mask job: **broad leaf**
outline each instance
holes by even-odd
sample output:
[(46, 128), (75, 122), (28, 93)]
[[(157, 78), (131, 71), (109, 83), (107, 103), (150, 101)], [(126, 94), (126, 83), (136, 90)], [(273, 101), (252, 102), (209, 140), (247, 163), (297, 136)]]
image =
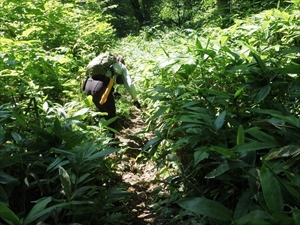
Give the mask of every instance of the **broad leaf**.
[(274, 71), (278, 73), (289, 74), (300, 74), (300, 65), (288, 65), (287, 67), (283, 68), (275, 68)]
[(273, 221), (274, 220), (273, 217), (266, 212), (258, 210), (254, 210), (256, 211), (253, 211), (239, 219), (240, 220), (235, 221), (236, 223), (234, 224), (239, 225), (272, 225), (274, 224)]
[(272, 136), (262, 131), (261, 131), (259, 127), (255, 127), (245, 130), (245, 133), (249, 133), (250, 135), (254, 137), (258, 140), (264, 143), (271, 143), (275, 145), (277, 145), (277, 143), (276, 139)]
[(61, 203), (45, 208), (48, 203), (51, 202), (52, 197), (48, 197), (46, 198), (40, 199), (36, 204), (31, 210), (24, 220), (22, 225), (28, 225), (37, 220), (41, 217), (51, 212), (52, 210), (62, 208), (69, 208), (71, 207), (71, 203)]
[(14, 141), (18, 142), (22, 140), (22, 138), (18, 133), (12, 132), (11, 133), (12, 138), (13, 136)]
[(234, 214), (234, 218), (235, 220), (239, 219), (247, 214), (247, 213), (250, 209), (251, 205), (251, 200), (253, 196), (253, 194), (251, 190), (249, 188), (242, 193), (242, 195), (239, 200), (236, 206)]
[(254, 101), (254, 103), (258, 103), (262, 101), (269, 93), (271, 89), (271, 86), (269, 85), (267, 85), (263, 87), (258, 93)]
[(268, 165), (264, 164), (261, 169), (260, 174), (260, 179), (263, 192), (263, 195), (269, 210), (272, 212), (278, 212), (283, 210), (283, 199), (281, 191), (280, 185), (276, 177), (270, 170), (267, 166)]
[(200, 151), (195, 151), (194, 154), (194, 166), (195, 166), (203, 160), (209, 157), (209, 153)]
[(300, 145), (296, 145), (292, 144), (283, 147), (277, 150), (271, 152), (266, 158), (266, 160), (272, 160), (280, 158), (295, 157), (300, 155)]
[(228, 171), (233, 169), (246, 167), (248, 166), (250, 166), (242, 161), (233, 161), (225, 160), (225, 161), (221, 163), (218, 167), (211, 172), (205, 176), (205, 178), (210, 179), (214, 178), (221, 175), (222, 174)]
[(232, 150), (236, 152), (247, 152), (260, 150), (265, 149), (270, 149), (277, 146), (276, 144), (272, 143), (267, 143), (259, 142), (253, 141), (255, 142), (246, 143), (242, 145), (239, 145), (233, 148)]
[(63, 167), (59, 166), (59, 174), (63, 189), (64, 193), (69, 201), (71, 194), (72, 189), (71, 191), (71, 188), (72, 186), (70, 177), (66, 170)]
[(26, 122), (25, 117), (22, 111), (20, 109), (19, 111), (15, 110), (11, 110), (11, 113), (13, 117), (15, 117), (19, 125), (20, 124), (24, 129), (26, 126)]
[(37, 202), (30, 211), (27, 215), (25, 219), (24, 220), (24, 224), (28, 224), (32, 222), (38, 218), (40, 218), (35, 216), (36, 215), (42, 211), (43, 211), (46, 206), (50, 201), (51, 203), (52, 197), (44, 197), (46, 198), (39, 199)]
[(119, 148), (112, 148), (110, 149), (106, 149), (98, 152), (89, 157), (89, 160), (93, 160), (99, 158), (99, 157), (103, 157), (116, 152), (120, 150)]
[(223, 225), (230, 224), (230, 223), (232, 219), (232, 214), (230, 210), (221, 204), (215, 201), (214, 201), (204, 198), (194, 197), (196, 198), (187, 198), (177, 201), (177, 204), (181, 207), (194, 213), (198, 215), (201, 215), (209, 217), (221, 222)]
[(258, 64), (260, 68), (264, 71), (266, 70), (266, 66), (262, 59), (260, 57), (257, 53), (257, 52), (252, 51), (251, 54), (254, 58)]
[(55, 118), (54, 125), (54, 134), (58, 139), (59, 143), (63, 142), (62, 141), (62, 128), (59, 120), (57, 119), (59, 118)]
[(46, 130), (36, 125), (32, 124), (31, 127), (31, 129), (35, 132), (37, 136), (45, 140), (46, 141), (54, 141), (53, 135)]
[(19, 180), (12, 176), (2, 170), (0, 170), (0, 184), (9, 185), (17, 185), (19, 184)]
[(216, 130), (219, 130), (223, 125), (225, 121), (226, 111), (223, 111), (216, 119), (214, 123), (214, 126)]
[(161, 106), (154, 114), (151, 118), (153, 120), (154, 120), (164, 114), (170, 107), (171, 106), (166, 105), (168, 106)]
[(22, 224), (19, 219), (13, 211), (8, 208), (5, 204), (0, 201), (0, 218), (5, 221), (8, 225), (20, 225)]
[(242, 125), (240, 125), (238, 129), (237, 138), (237, 145), (239, 145), (244, 144), (245, 140), (244, 130)]
[(210, 150), (214, 151), (222, 155), (227, 157), (228, 158), (236, 158), (237, 154), (237, 153), (234, 152), (230, 149), (225, 148), (217, 146), (211, 146)]
[(293, 219), (294, 219), (295, 224), (300, 224), (300, 210), (296, 208), (292, 208)]

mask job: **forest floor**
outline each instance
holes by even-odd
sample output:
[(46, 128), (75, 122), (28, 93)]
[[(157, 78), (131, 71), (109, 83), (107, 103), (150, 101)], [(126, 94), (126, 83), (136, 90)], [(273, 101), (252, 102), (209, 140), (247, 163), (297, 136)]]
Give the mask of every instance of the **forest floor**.
[(158, 200), (159, 196), (164, 196), (164, 192), (156, 178), (158, 177), (159, 171), (155, 163), (151, 160), (146, 160), (144, 156), (139, 157), (142, 151), (143, 146), (154, 137), (151, 132), (145, 132), (146, 124), (141, 115), (141, 111), (137, 109), (132, 112), (130, 120), (126, 121), (122, 121), (123, 127), (116, 136), (121, 142), (120, 146), (123, 152), (120, 156), (120, 161), (117, 167), (118, 174), (122, 177), (122, 181), (128, 185), (127, 191), (133, 194), (127, 208), (132, 211), (130, 214), (134, 215), (132, 221), (132, 225), (155, 225), (164, 224), (165, 221), (161, 220), (161, 215), (157, 215), (154, 210), (156, 201)]

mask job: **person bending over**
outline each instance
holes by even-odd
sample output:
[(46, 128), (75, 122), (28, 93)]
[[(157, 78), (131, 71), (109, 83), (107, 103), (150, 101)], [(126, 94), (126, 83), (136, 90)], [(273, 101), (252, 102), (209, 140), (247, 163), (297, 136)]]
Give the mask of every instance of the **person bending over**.
[[(138, 108), (141, 107), (137, 97), (136, 89), (134, 85), (127, 69), (125, 65), (125, 61), (121, 55), (110, 55), (100, 54), (89, 63), (87, 67), (88, 75), (84, 85), (83, 89), (87, 95), (92, 95), (92, 99), (99, 112), (106, 112), (108, 116), (105, 116), (105, 119), (108, 120), (116, 116), (116, 108), (114, 96), (114, 89), (113, 87), (109, 90), (108, 94), (106, 89), (109, 85), (110, 79), (113, 78), (113, 83), (122, 84), (126, 87), (133, 100), (133, 104)], [(94, 66), (95, 62), (103, 60), (101, 57), (110, 57), (111, 61), (111, 65), (107, 66), (107, 70), (100, 69), (96, 67), (92, 68)], [(110, 128), (116, 128), (116, 120), (110, 124)], [(101, 97), (102, 99), (104, 94), (107, 97), (104, 103), (101, 103)]]

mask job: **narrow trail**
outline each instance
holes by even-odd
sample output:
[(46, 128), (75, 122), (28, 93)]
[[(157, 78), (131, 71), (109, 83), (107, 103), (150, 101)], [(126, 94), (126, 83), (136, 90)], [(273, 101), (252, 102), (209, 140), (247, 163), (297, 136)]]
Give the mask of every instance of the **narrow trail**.
[(115, 136), (121, 141), (120, 147), (124, 153), (121, 156), (120, 162), (118, 165), (117, 170), (124, 183), (128, 184), (129, 188), (126, 190), (133, 194), (129, 203), (128, 207), (131, 211), (131, 215), (135, 215), (131, 225), (148, 225), (159, 224), (156, 220), (156, 216), (151, 209), (151, 205), (153, 205), (155, 195), (151, 192), (159, 185), (154, 182), (158, 172), (155, 163), (149, 160), (147, 161), (142, 157), (138, 157), (141, 152), (142, 148), (146, 143), (149, 140), (153, 138), (153, 134), (144, 132), (146, 124), (140, 115), (142, 113), (136, 109), (132, 114), (130, 121), (123, 121), (124, 125), (120, 132)]

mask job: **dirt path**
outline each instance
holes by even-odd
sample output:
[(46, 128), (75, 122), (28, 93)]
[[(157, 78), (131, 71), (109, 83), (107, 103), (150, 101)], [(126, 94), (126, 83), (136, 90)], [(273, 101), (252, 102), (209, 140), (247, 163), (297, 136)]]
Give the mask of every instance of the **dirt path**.
[(142, 119), (140, 111), (137, 110), (132, 112), (132, 117), (130, 121), (123, 121), (124, 126), (116, 137), (121, 141), (120, 146), (123, 152), (121, 161), (118, 165), (118, 172), (122, 177), (123, 182), (129, 185), (128, 192), (134, 193), (128, 206), (135, 217), (131, 224), (136, 225), (157, 224), (155, 221), (155, 215), (151, 209), (151, 205), (153, 204), (153, 196), (152, 191), (157, 185), (153, 182), (157, 175), (157, 170), (154, 163), (150, 160), (146, 161), (143, 157), (138, 157), (141, 152), (142, 148), (148, 140), (152, 139), (153, 134), (145, 132), (146, 124)]

